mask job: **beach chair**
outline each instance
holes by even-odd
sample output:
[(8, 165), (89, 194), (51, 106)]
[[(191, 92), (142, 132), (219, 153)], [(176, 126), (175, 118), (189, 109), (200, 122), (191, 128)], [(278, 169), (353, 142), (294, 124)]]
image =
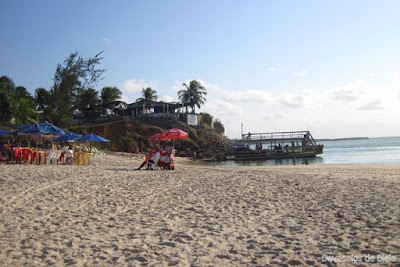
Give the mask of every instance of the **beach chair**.
[(37, 163), (35, 164), (45, 164), (46, 162), (46, 151), (41, 150), (37, 149), (36, 148), (33, 152), (33, 160), (31, 160)]
[(65, 162), (68, 164), (72, 164), (74, 160), (74, 154), (73, 150), (68, 149), (68, 150), (65, 151)]
[(66, 159), (66, 152), (67, 151), (63, 150), (61, 151), (60, 152), (59, 163), (65, 163)]
[(92, 163), (92, 161), (93, 153), (86, 152), (84, 155), (84, 164), (87, 165), (91, 165)]
[(55, 164), (57, 165), (60, 154), (61, 153), (59, 153), (55, 150), (51, 150), (47, 152), (46, 160), (46, 164), (48, 165), (51, 164)]
[(13, 152), (13, 156), (15, 163), (21, 163), (22, 156), (21, 152), (21, 148), (19, 147), (14, 147), (13, 150), (14, 154)]
[(91, 164), (95, 165), (99, 165), (101, 163), (102, 159), (102, 158), (104, 154), (103, 152), (98, 151), (92, 154), (94, 155), (91, 158)]
[(23, 163), (28, 163), (32, 164), (33, 160), (33, 150), (30, 148), (21, 148), (21, 161), (25, 162)]

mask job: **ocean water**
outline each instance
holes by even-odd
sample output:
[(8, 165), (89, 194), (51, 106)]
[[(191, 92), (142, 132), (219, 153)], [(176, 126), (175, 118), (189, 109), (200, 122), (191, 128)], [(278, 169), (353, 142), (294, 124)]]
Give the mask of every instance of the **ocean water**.
[(329, 164), (400, 164), (400, 137), (387, 137), (385, 138), (376, 138), (352, 140), (325, 141), (321, 142), (324, 146), (324, 153), (319, 156), (323, 159), (322, 163)]
[[(347, 140), (325, 141), (316, 142), (319, 144), (324, 144), (324, 149), (323, 154), (313, 158), (307, 158), (308, 164), (400, 164), (400, 137), (387, 137), (383, 138), (376, 138)], [(277, 165), (293, 165), (293, 159), (286, 159), (284, 160), (247, 161), (228, 161), (212, 163), (209, 164), (232, 166), (254, 166)], [(298, 158), (296, 160), (296, 165), (303, 163), (306, 159)]]

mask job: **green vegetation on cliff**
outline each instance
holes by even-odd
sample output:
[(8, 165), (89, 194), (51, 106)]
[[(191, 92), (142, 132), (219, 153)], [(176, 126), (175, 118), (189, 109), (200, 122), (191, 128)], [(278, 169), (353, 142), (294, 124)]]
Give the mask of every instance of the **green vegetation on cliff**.
[[(178, 155), (185, 156), (189, 156), (196, 150), (198, 157), (211, 157), (216, 158), (223, 154), (226, 150), (226, 146), (230, 141), (205, 123), (201, 123), (201, 125), (193, 127), (181, 121), (175, 119), (139, 118), (112, 122), (96, 124), (74, 126), (70, 129), (82, 134), (93, 132), (110, 140), (111, 143), (97, 144), (103, 148), (114, 151), (139, 153), (137, 152), (145, 152), (153, 148), (159, 142), (154, 142), (147, 140), (151, 135), (165, 131), (166, 129), (177, 128), (189, 133), (189, 138), (185, 139), (175, 140), (175, 147), (178, 151)], [(166, 142), (161, 141), (160, 145), (172, 144), (172, 141)]]

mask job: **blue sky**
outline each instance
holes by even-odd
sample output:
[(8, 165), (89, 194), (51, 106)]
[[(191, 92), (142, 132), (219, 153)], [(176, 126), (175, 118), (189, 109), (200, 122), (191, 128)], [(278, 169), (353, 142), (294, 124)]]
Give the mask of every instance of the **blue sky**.
[(116, 86), (122, 90), (125, 101), (132, 102), (139, 97), (141, 88), (149, 86), (157, 90), (159, 97), (164, 100), (177, 100), (177, 90), (182, 89), (182, 83), (194, 79), (201, 81), (209, 91), (206, 104), (201, 110), (220, 119), (225, 126), (227, 137), (240, 137), (240, 126), (242, 121), (246, 132), (259, 132), (301, 130), (311, 130), (315, 138), (332, 137), (363, 136), (374, 137), (400, 135), (400, 122), (397, 117), (400, 112), (400, 15), (400, 1), (179, 1), (2, 1), (0, 10), (0, 75), (7, 75), (18, 85), (25, 86), (32, 94), (37, 87), (50, 88), (57, 64), (62, 63), (69, 54), (76, 51), (83, 57), (91, 57), (104, 50), (101, 68), (107, 69), (103, 79), (97, 86), (98, 91), (105, 86)]

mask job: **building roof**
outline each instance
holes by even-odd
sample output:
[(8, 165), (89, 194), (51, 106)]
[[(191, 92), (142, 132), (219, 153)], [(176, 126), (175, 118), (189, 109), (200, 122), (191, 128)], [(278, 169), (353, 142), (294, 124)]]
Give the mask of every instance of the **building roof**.
[[(171, 108), (179, 108), (183, 106), (183, 104), (179, 102), (170, 102), (158, 101), (154, 101), (152, 105), (153, 109), (155, 107), (163, 107), (167, 105)], [(128, 109), (133, 108), (139, 108), (143, 107), (143, 104), (135, 102), (128, 105)]]

